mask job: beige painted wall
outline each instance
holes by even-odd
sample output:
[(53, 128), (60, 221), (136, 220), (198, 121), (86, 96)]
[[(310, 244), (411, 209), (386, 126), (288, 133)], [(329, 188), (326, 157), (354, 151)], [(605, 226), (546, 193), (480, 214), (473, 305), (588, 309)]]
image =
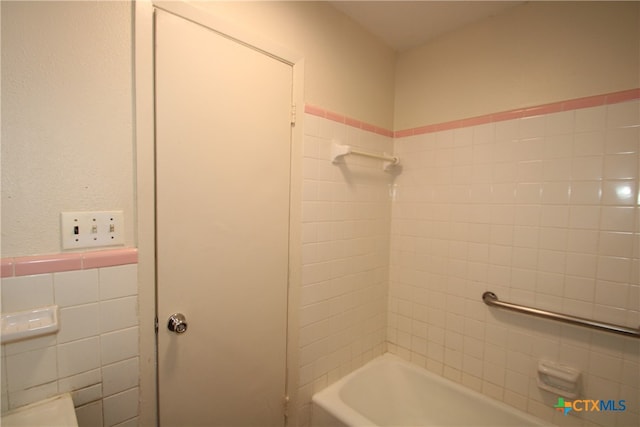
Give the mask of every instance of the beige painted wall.
[(126, 245), (135, 246), (134, 181), (132, 79), (132, 8), (129, 2), (12, 2), (2, 1), (2, 257), (54, 253), (60, 252), (60, 211), (124, 210)]
[(259, 1), (255, 2), (202, 2), (197, 4), (220, 16), (301, 54), (305, 59), (305, 102), (388, 129), (392, 129), (393, 121), (395, 52), (363, 29), (353, 21), (326, 3), (320, 2), (290, 2)]
[(396, 73), (395, 117), (394, 130), (402, 130), (425, 125), (576, 98), (640, 87), (639, 63), (640, 13), (638, 2), (530, 2), (501, 14), (440, 37), (423, 46), (398, 54)]
[[(130, 2), (14, 2), (2, 1), (2, 257), (55, 253), (60, 252), (60, 211), (123, 209), (125, 213), (126, 246), (136, 246), (133, 118), (132, 7)], [(393, 89), (395, 53), (325, 2), (203, 2), (198, 4), (220, 17), (301, 54), (305, 59), (305, 102), (389, 129), (393, 123)]]

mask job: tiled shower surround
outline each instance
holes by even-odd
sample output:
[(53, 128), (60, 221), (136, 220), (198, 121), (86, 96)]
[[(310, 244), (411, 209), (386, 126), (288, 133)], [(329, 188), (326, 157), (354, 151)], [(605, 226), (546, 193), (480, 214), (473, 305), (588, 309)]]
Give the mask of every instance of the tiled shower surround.
[(395, 176), (382, 171), (382, 161), (348, 155), (340, 164), (332, 164), (330, 151), (332, 140), (364, 151), (392, 153), (394, 140), (388, 133), (373, 127), (359, 128), (365, 124), (334, 115), (328, 120), (324, 111), (307, 106), (304, 124), (303, 195), (302, 218), (302, 256), (303, 260), (300, 311), (300, 377), (299, 381), (300, 425), (309, 425), (310, 401), (313, 394), (386, 350), (385, 342), (391, 201), (389, 194)]
[[(431, 371), (557, 425), (629, 426), (639, 424), (640, 340), (620, 336), (490, 308), (480, 302), (483, 291), (492, 290), (503, 300), (634, 327), (640, 326), (640, 216), (637, 202), (640, 140), (640, 114), (637, 91), (591, 98), (395, 132), (395, 140), (386, 132), (316, 108), (308, 108), (305, 118), (303, 236), (303, 272), (300, 343), (300, 425), (309, 425), (310, 395), (387, 350)], [(627, 401), (625, 412), (581, 412), (566, 416), (554, 409), (558, 396), (537, 388), (536, 371), (539, 359), (559, 362), (582, 370), (582, 399)], [(332, 139), (377, 153), (392, 152), (401, 158), (402, 168), (396, 175), (381, 171), (381, 161), (350, 157), (343, 166), (331, 164), (329, 151)], [(387, 303), (387, 313), (377, 311)]]
[(139, 376), (137, 254), (135, 248), (51, 256), (3, 259), (2, 280), (2, 313), (14, 312), (49, 305), (58, 305), (60, 330), (55, 334), (2, 345), (2, 412), (64, 392), (71, 392), (80, 426), (136, 426), (138, 413), (138, 380)]
[[(402, 159), (403, 171), (395, 180), (391, 240), (388, 330), (389, 350), (447, 378), (558, 425), (629, 425), (639, 425), (640, 340), (619, 336), (489, 308), (480, 301), (483, 291), (492, 290), (502, 300), (637, 328), (640, 322), (638, 178), (640, 138), (640, 113), (638, 100), (633, 100), (466, 126), (462, 123), (447, 130), (427, 132), (395, 139), (395, 154)], [(553, 408), (558, 396), (537, 388), (536, 370), (539, 359), (559, 362), (582, 370), (582, 399), (627, 400), (626, 412), (583, 412), (565, 416)]]

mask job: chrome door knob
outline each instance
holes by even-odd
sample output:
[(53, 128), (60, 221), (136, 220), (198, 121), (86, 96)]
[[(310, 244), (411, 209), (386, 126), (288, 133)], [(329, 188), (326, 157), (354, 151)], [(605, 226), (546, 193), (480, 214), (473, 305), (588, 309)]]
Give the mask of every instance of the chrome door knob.
[(175, 313), (170, 316), (168, 322), (167, 328), (171, 331), (180, 334), (184, 333), (187, 329), (187, 325), (185, 316), (181, 313)]

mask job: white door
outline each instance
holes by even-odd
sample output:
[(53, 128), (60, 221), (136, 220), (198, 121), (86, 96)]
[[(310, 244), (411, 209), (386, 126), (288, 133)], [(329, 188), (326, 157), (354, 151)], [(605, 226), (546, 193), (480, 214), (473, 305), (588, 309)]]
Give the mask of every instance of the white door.
[[(229, 39), (207, 28), (163, 11), (156, 11), (156, 143), (157, 281), (159, 416), (161, 426), (276, 426), (284, 424), (288, 266), (292, 67), (263, 53)], [(188, 327), (185, 333), (168, 331), (167, 322), (172, 313), (184, 313)]]

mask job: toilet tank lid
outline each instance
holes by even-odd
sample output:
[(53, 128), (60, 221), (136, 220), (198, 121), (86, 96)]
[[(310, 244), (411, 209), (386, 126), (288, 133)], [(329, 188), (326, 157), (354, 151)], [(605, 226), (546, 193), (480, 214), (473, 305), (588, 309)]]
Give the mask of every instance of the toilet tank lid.
[(12, 410), (2, 415), (1, 424), (4, 427), (22, 427), (51, 426), (78, 427), (78, 424), (72, 399), (70, 393), (65, 393), (21, 407)]

